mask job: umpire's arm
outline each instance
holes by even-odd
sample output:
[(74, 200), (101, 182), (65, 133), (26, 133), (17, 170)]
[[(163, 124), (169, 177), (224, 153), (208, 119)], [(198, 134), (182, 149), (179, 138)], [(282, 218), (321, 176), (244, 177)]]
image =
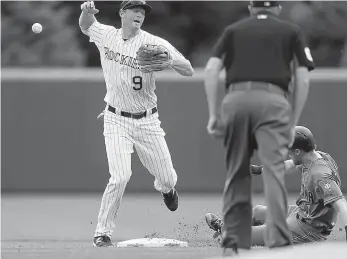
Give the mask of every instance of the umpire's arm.
[(297, 27), (294, 34), (293, 39), (293, 45), (294, 53), (296, 60), (294, 75), (293, 101), (292, 105), (293, 115), (293, 126), (297, 125), (299, 121), (301, 114), (306, 102), (309, 90), (309, 77), (308, 72), (314, 69), (314, 64), (313, 59), (311, 55), (310, 50), (305, 43), (303, 35), (300, 29)]
[(226, 31), (225, 29), (222, 35), (221, 35), (213, 49), (212, 57), (208, 61), (205, 70), (204, 82), (208, 105), (210, 118), (213, 117), (217, 117), (218, 112), (218, 106), (217, 102), (218, 98), (218, 91), (219, 75), (224, 66), (223, 63), (223, 57), (225, 53)]

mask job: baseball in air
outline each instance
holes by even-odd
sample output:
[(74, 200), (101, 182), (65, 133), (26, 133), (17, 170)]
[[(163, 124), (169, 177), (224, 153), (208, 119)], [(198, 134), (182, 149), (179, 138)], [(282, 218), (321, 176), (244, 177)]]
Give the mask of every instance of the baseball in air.
[(41, 32), (42, 30), (42, 25), (39, 23), (34, 23), (32, 26), (32, 31), (37, 34)]

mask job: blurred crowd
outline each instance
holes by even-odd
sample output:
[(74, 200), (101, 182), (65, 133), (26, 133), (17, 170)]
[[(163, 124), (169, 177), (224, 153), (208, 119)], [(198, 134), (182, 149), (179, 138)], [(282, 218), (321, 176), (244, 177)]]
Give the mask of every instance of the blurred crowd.
[[(78, 22), (82, 1), (53, 1), (35, 2), (27, 1), (5, 2), (1, 1), (1, 57), (2, 67), (60, 67), (64, 66), (75, 67), (91, 67), (100, 65), (99, 53), (94, 45), (89, 43), (87, 36), (83, 35), (79, 29)], [(152, 13), (147, 16), (142, 29), (166, 39), (182, 52), (192, 63), (193, 67), (204, 67), (208, 59), (212, 46), (225, 26), (248, 16), (247, 1), (147, 1), (153, 8)], [(289, 1), (283, 3), (282, 19), (294, 22), (301, 27), (306, 37), (317, 66), (324, 67), (334, 67), (347, 66), (347, 2), (335, 1)], [(94, 1), (100, 12), (96, 17), (102, 23), (120, 27), (120, 19), (118, 15), (120, 1)], [(39, 34), (34, 34), (31, 30), (32, 23), (42, 23), (43, 31)]]

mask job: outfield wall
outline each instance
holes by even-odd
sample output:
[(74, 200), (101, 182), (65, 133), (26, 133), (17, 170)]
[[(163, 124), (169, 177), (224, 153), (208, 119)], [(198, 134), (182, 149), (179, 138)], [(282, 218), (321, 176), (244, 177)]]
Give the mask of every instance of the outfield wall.
[[(100, 69), (80, 69), (30, 70), (2, 69), (1, 82), (1, 138), (1, 170), (3, 191), (102, 191), (109, 177), (102, 132), (102, 122), (95, 118), (104, 107), (105, 86)], [(184, 78), (170, 72), (158, 73), (157, 82), (158, 107), (162, 126), (167, 133), (166, 137), (179, 178), (177, 186), (180, 191), (188, 191), (221, 192), (224, 182), (225, 171), (224, 167), (222, 142), (211, 139), (206, 132), (206, 125), (208, 117), (206, 99), (203, 86), (203, 71), (197, 70), (193, 78)], [(346, 114), (347, 74), (345, 70), (317, 70), (311, 74), (311, 92), (300, 123), (312, 129), (321, 149), (331, 153), (339, 165), (345, 191), (347, 192), (347, 118)], [(153, 177), (142, 167), (135, 153), (133, 159), (133, 175), (126, 191), (153, 191)], [(288, 191), (299, 191), (300, 175), (287, 178)], [(261, 177), (254, 177), (254, 190), (262, 191)]]

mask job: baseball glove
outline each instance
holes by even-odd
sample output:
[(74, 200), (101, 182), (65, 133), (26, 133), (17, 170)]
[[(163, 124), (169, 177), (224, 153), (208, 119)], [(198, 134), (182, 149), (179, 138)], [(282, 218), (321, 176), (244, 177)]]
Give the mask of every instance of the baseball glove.
[(145, 44), (140, 47), (137, 53), (137, 59), (139, 67), (139, 68), (142, 72), (147, 73), (164, 70), (164, 69), (172, 64), (172, 58), (168, 50), (164, 47), (160, 45), (155, 45)]

